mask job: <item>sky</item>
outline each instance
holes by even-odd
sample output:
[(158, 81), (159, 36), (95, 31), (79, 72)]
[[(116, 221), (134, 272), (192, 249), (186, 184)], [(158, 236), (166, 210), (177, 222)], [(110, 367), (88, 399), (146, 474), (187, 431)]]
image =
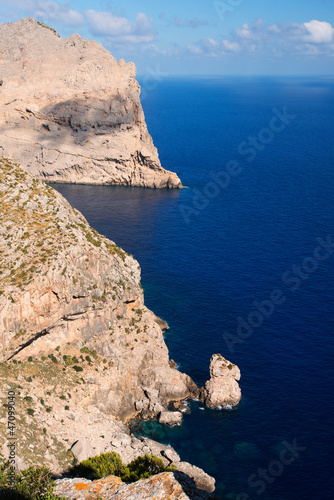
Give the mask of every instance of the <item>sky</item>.
[(0, 22), (14, 22), (24, 17), (32, 17), (55, 28), (63, 38), (78, 32), (82, 37), (98, 41), (116, 57), (135, 62), (139, 76), (154, 73), (157, 78), (170, 75), (334, 75), (334, 0), (167, 0), (163, 2), (148, 0), (66, 0), (0, 0)]

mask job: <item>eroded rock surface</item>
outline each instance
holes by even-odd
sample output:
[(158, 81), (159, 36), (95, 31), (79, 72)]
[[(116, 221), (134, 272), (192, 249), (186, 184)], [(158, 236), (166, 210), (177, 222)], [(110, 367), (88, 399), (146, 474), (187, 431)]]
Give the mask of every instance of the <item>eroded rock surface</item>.
[[(0, 380), (4, 393), (14, 391), (20, 431), (20, 461), (26, 465), (47, 465), (53, 472), (61, 472), (70, 466), (74, 458), (80, 460), (111, 451), (119, 453), (125, 465), (143, 454), (152, 454), (162, 459), (166, 466), (175, 465), (184, 484), (188, 484), (189, 498), (210, 498), (196, 489), (214, 491), (214, 480), (200, 469), (184, 462), (173, 449), (146, 438), (135, 438), (125, 424), (129, 418), (139, 413), (146, 417), (165, 415), (182, 419), (182, 412), (167, 412), (169, 401), (177, 402), (189, 397), (199, 397), (200, 391), (189, 376), (180, 372), (170, 363), (167, 349), (157, 317), (145, 307), (138, 262), (114, 243), (91, 228), (85, 218), (57, 192), (43, 182), (31, 176), (10, 160), (0, 158)], [(233, 384), (240, 376), (238, 369), (216, 354), (210, 364), (211, 381), (206, 384), (207, 405), (216, 406), (221, 403), (219, 383), (228, 378), (229, 398), (225, 399), (230, 405)], [(0, 453), (8, 457), (6, 408), (3, 404), (0, 408)], [(124, 495), (132, 491), (124, 488)]]
[(158, 153), (148, 132), (140, 99), (140, 88), (136, 78), (136, 69), (133, 63), (126, 64), (124, 60), (118, 61), (97, 42), (86, 40), (75, 34), (66, 39), (60, 38), (55, 31), (42, 25), (32, 18), (27, 18), (15, 23), (0, 24), (0, 154), (9, 157), (22, 164), (25, 169), (34, 176), (47, 181), (86, 184), (113, 184), (161, 188), (166, 187), (174, 188), (181, 187), (181, 182), (177, 175), (162, 168), (159, 160)]
[[(28, 174), (17, 165), (6, 159), (0, 159), (0, 254), (1, 264), (0, 289), (0, 377), (4, 390), (14, 390), (17, 395), (17, 405), (20, 418), (22, 459), (28, 464), (46, 464), (56, 471), (73, 458), (73, 451), (66, 453), (76, 441), (86, 437), (90, 444), (81, 442), (77, 446), (80, 458), (94, 451), (94, 455), (107, 451), (119, 451), (125, 463), (153, 449), (135, 438), (130, 438), (128, 428), (121, 424), (140, 412), (148, 416), (154, 416), (167, 409), (168, 401), (181, 399), (198, 393), (198, 389), (190, 377), (170, 367), (168, 351), (155, 315), (145, 307), (138, 262), (114, 243), (91, 228), (84, 217), (76, 210), (56, 191)], [(1, 436), (0, 445), (6, 447), (6, 419), (3, 407), (0, 419)]]
[(210, 380), (206, 382), (203, 393), (205, 402), (206, 405), (210, 407), (217, 407), (238, 404), (241, 398), (241, 391), (238, 382), (240, 379), (240, 371), (238, 367), (224, 358), (219, 353), (212, 356), (210, 363)]
[(174, 411), (174, 412), (169, 411), (165, 412), (164, 411), (160, 413), (159, 418), (159, 423), (166, 425), (172, 426), (177, 425), (181, 425), (183, 417), (182, 413), (178, 411)]
[(199, 489), (197, 489), (195, 485), (185, 474), (168, 472), (159, 474), (151, 477), (147, 479), (143, 479), (131, 484), (124, 484), (118, 477), (112, 476), (99, 480), (91, 481), (84, 479), (70, 479), (58, 480), (55, 492), (58, 496), (63, 497), (69, 500), (97, 500), (101, 498), (105, 500), (200, 500), (218, 499), (217, 497)]

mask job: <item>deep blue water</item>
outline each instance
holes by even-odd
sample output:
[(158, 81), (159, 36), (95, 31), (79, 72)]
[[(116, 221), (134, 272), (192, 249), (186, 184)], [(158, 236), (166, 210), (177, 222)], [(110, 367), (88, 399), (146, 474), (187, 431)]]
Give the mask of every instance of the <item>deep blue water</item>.
[[(334, 81), (330, 79), (297, 78), (243, 78), (201, 78), (195, 79), (166, 79), (149, 92), (143, 104), (148, 125), (164, 167), (176, 171), (188, 189), (178, 191), (60, 185), (56, 188), (85, 215), (95, 228), (115, 241), (138, 259), (141, 265), (146, 304), (170, 324), (166, 339), (171, 358), (200, 385), (207, 379), (210, 356), (218, 351), (240, 367), (243, 399), (235, 411), (203, 410), (200, 403), (191, 403), (192, 414), (185, 416), (182, 428), (167, 429), (155, 424), (144, 425), (141, 431), (172, 445), (189, 461), (216, 477), (218, 494), (227, 499), (307, 499), (334, 500), (333, 442), (334, 390), (333, 372), (334, 296), (334, 249), (320, 249), (317, 237), (330, 242), (333, 234), (334, 185), (333, 178), (334, 156)], [(268, 318), (255, 313), (254, 301), (268, 301), (273, 290), (280, 290), (281, 305), (268, 306)], [(243, 339), (237, 336), (238, 317), (247, 321), (263, 324), (249, 329)], [(300, 448), (294, 456), (284, 450), (284, 443), (294, 443)], [(226, 184), (211, 184), (210, 172), (218, 173)], [(236, 162), (228, 185), (225, 166), (232, 161)], [(253, 152), (246, 151), (250, 135), (258, 141)], [(274, 117), (285, 111), (285, 115), (296, 116), (273, 121)], [(200, 197), (197, 190), (207, 193), (207, 198)]]

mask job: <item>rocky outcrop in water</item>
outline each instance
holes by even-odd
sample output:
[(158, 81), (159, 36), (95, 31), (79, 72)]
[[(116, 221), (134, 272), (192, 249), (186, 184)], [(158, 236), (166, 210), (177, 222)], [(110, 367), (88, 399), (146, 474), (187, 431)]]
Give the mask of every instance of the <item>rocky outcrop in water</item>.
[(66, 39), (60, 38), (55, 31), (31, 18), (27, 18), (15, 23), (0, 24), (0, 155), (12, 158), (21, 164), (31, 175), (49, 182), (60, 182), (84, 184), (113, 184), (162, 188), (167, 187), (174, 188), (181, 187), (181, 182), (175, 173), (164, 170), (161, 166), (157, 151), (148, 132), (140, 99), (140, 88), (136, 78), (136, 69), (133, 63), (126, 64), (124, 60), (117, 61), (109, 52), (96, 42), (86, 40), (75, 34)]
[(206, 383), (203, 392), (203, 397), (206, 405), (210, 407), (217, 407), (231, 405), (233, 406), (239, 403), (241, 396), (241, 391), (238, 382), (240, 379), (240, 371), (238, 367), (224, 358), (219, 353), (212, 356), (210, 363), (210, 379)]

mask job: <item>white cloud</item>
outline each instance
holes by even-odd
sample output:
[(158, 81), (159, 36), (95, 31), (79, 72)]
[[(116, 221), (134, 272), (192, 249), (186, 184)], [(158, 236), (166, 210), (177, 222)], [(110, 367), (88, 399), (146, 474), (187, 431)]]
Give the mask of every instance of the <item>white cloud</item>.
[(251, 52), (266, 51), (271, 51), (272, 54), (281, 56), (282, 51), (292, 53), (302, 53), (308, 55), (315, 55), (329, 53), (333, 50), (331, 46), (334, 38), (334, 29), (330, 23), (313, 20), (309, 22), (301, 23), (291, 23), (267, 25), (260, 19), (250, 25), (244, 24), (241, 29), (236, 30), (231, 39), (237, 40), (244, 50)]
[(243, 26), (232, 33), (229, 39), (217, 40), (210, 38), (203, 38), (195, 44), (188, 45), (186, 49), (187, 53), (195, 56), (220, 57), (227, 54), (243, 52), (250, 54), (264, 54), (275, 57), (283, 57), (288, 54), (302, 54), (306, 56), (334, 55), (334, 29), (330, 23), (313, 20), (309, 22), (301, 23), (289, 23), (268, 25), (261, 19), (259, 19), (251, 24), (243, 24)]
[(161, 49), (154, 44), (150, 44), (146, 46), (142, 46), (141, 51), (143, 54), (151, 56), (159, 56), (174, 57), (178, 57), (180, 54), (180, 50), (178, 46), (177, 45), (171, 46), (165, 49)]
[(319, 44), (327, 44), (333, 41), (334, 34), (334, 30), (330, 23), (326, 22), (322, 22), (315, 20), (311, 21), (303, 24), (308, 32), (308, 35), (305, 36), (305, 42)]
[(70, 26), (79, 26), (84, 24), (84, 16), (78, 11), (71, 9), (68, 3), (59, 3), (53, 0), (4, 0), (2, 1), (12, 7), (21, 9), (25, 12), (33, 17), (46, 22), (56, 22), (63, 23)]
[(229, 53), (234, 53), (240, 51), (240, 46), (236, 41), (223, 40), (219, 42), (211, 38), (203, 38), (195, 45), (187, 45), (187, 52), (193, 55), (204, 55), (208, 57), (217, 57)]
[(241, 47), (240, 46), (237, 42), (231, 42), (227, 40), (223, 40), (222, 43), (222, 44), (227, 51), (232, 52), (236, 52), (240, 51)]
[(201, 48), (194, 45), (188, 45), (186, 49), (187, 49), (188, 52), (194, 55), (200, 55), (204, 52), (203, 51)]
[(242, 27), (241, 29), (236, 30), (236, 35), (240, 38), (248, 40), (258, 40), (262, 39), (265, 34), (265, 30), (264, 29), (265, 25), (263, 20), (262, 19), (258, 19), (257, 21), (250, 25), (249, 25), (245, 23)]
[(85, 14), (88, 24), (93, 34), (102, 36), (106, 36), (110, 39), (120, 42), (141, 43), (148, 43), (154, 40), (155, 36), (153, 26), (153, 19), (148, 17), (142, 13), (137, 14), (134, 22), (130, 22), (127, 18), (117, 16), (109, 12), (99, 12), (92, 9), (85, 11)]

